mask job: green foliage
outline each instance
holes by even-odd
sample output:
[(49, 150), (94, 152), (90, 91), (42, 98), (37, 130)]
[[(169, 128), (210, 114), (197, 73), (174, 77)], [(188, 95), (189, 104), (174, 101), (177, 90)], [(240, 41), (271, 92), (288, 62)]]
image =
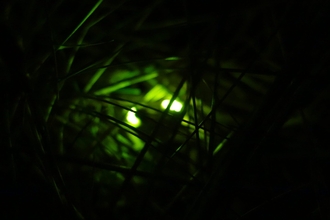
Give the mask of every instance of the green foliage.
[[(299, 10), (295, 10), (297, 2), (233, 3), (229, 8), (206, 1), (196, 5), (192, 2), (151, 0), (145, 1), (31, 1), (5, 1), (1, 6), (1, 33), (0, 63), (2, 76), (1, 87), (3, 156), (1, 162), (2, 178), (1, 193), (8, 203), (5, 219), (28, 217), (66, 219), (130, 219), (135, 218), (158, 219), (202, 219), (208, 216), (212, 219), (292, 219), (303, 216), (312, 219), (326, 219), (330, 216), (326, 208), (329, 204), (328, 180), (325, 176), (328, 164), (329, 149), (321, 143), (327, 141), (329, 117), (324, 103), (329, 99), (328, 72), (329, 45), (325, 44), (329, 36), (320, 35), (327, 12), (321, 4), (299, 2)], [(27, 213), (19, 213), (27, 206), (32, 206)], [(278, 212), (284, 208), (287, 214)]]

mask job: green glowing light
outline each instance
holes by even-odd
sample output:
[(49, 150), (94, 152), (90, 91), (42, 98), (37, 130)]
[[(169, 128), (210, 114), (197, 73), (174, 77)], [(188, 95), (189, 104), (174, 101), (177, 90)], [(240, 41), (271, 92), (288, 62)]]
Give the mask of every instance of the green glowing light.
[[(171, 106), (170, 109), (171, 111), (180, 112), (182, 108), (182, 104), (179, 102), (175, 100), (174, 101)], [(161, 105), (163, 109), (166, 109), (170, 102), (170, 100), (165, 100), (163, 101), (162, 101)]]
[(170, 61), (174, 61), (182, 59), (179, 57), (167, 57), (169, 58), (165, 58), (165, 60)]
[(132, 107), (131, 110), (133, 111), (129, 111), (127, 114), (126, 119), (129, 123), (135, 127), (139, 127), (141, 125), (141, 121), (140, 119), (136, 117), (136, 111), (137, 111), (136, 107)]

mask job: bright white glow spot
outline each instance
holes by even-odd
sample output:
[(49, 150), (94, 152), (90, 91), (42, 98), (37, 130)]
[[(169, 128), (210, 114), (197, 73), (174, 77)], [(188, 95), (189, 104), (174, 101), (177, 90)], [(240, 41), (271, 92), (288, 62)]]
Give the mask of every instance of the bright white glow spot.
[[(129, 123), (135, 127), (137, 127), (141, 125), (141, 123), (140, 119), (136, 117), (136, 113), (131, 111), (130, 110), (127, 114), (126, 118)], [(136, 107), (132, 107), (131, 110), (136, 111), (137, 111)]]
[[(174, 101), (171, 106), (170, 109), (172, 111), (180, 112), (182, 108), (182, 104), (179, 102), (175, 100)], [(170, 100), (165, 100), (163, 101), (162, 101), (161, 105), (163, 109), (166, 109), (170, 102)]]

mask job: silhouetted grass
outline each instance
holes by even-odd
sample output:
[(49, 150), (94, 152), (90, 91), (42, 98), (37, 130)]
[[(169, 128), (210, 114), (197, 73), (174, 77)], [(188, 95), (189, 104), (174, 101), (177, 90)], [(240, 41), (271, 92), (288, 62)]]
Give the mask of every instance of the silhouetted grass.
[[(62, 219), (131, 219), (135, 218), (160, 219), (329, 219), (329, 194), (327, 173), (329, 165), (327, 102), (329, 98), (328, 77), (329, 37), (325, 30), (327, 26), (328, 6), (326, 2), (290, 1), (273, 1), (241, 3), (204, 1), (197, 4), (185, 1), (98, 1), (5, 1), (1, 6), (1, 82), (2, 106), (1, 137), (3, 149), (1, 160), (1, 196), (7, 205), (3, 207), (4, 220), (28, 217)], [(178, 102), (182, 105), (179, 109), (173, 108)], [(169, 104), (161, 107), (165, 99)]]

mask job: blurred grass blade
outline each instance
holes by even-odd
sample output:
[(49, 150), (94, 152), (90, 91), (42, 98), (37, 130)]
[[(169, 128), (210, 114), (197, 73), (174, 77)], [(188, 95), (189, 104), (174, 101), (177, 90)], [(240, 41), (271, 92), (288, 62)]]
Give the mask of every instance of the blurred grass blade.
[[(101, 68), (97, 70), (97, 71), (89, 81), (86, 85), (83, 92), (88, 93), (95, 83), (96, 83), (106, 70), (108, 68)], [(103, 66), (109, 66), (112, 62), (118, 55), (121, 51), (124, 45), (125, 44), (120, 44), (122, 45), (119, 45), (115, 51), (116, 51), (108, 60), (103, 63)]]
[(97, 91), (93, 94), (98, 95), (104, 95), (109, 94), (120, 89), (131, 86), (135, 84), (150, 80), (151, 79), (155, 78), (159, 75), (156, 73), (151, 73), (151, 74), (130, 78), (110, 86)]

